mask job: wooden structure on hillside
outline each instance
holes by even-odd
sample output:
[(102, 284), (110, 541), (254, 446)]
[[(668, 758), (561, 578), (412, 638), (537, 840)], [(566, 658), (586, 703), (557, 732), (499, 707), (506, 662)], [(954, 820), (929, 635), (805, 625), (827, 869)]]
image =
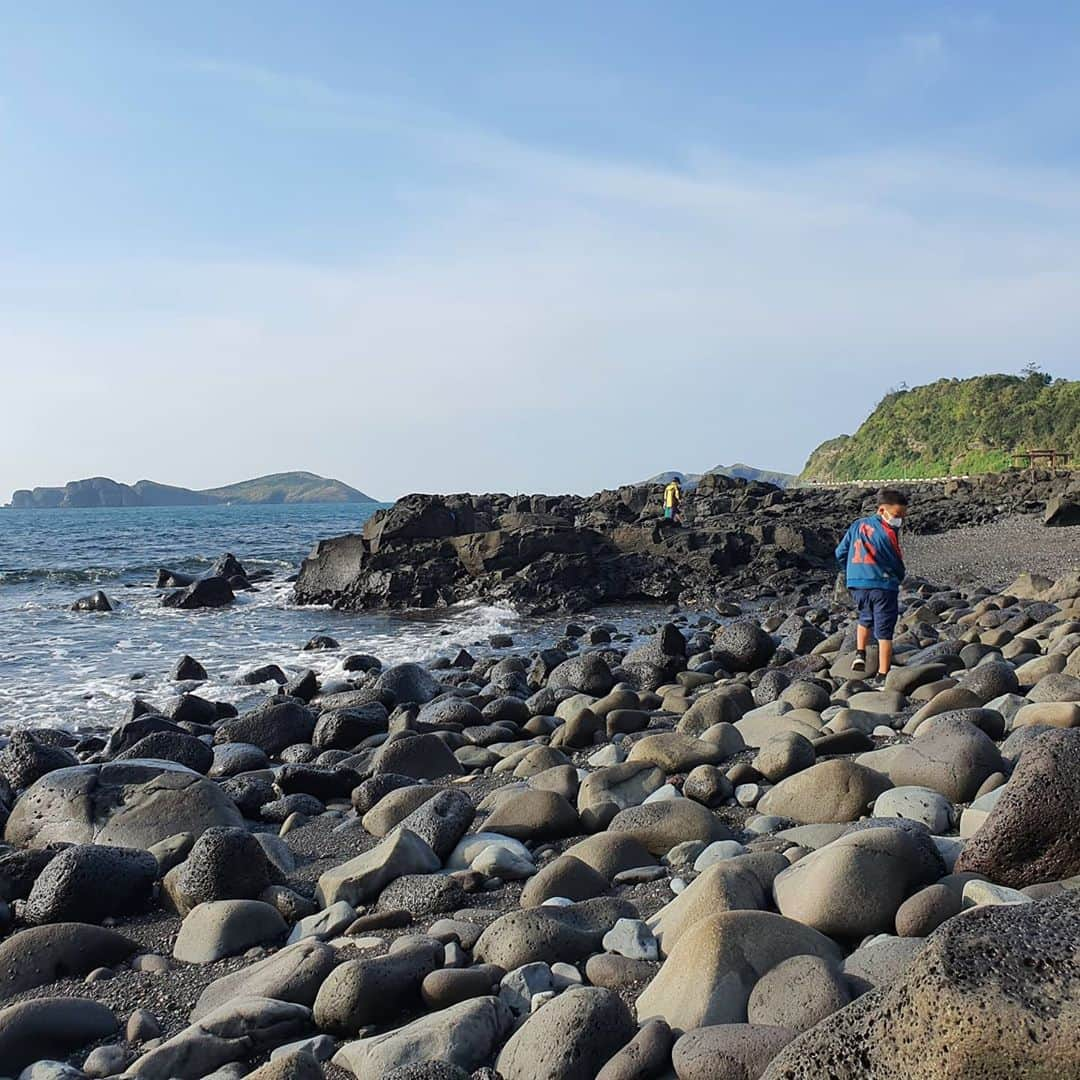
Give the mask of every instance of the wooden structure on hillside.
[(1014, 451), (1011, 456), (1013, 468), (1031, 468), (1044, 467), (1053, 471), (1059, 467), (1066, 468), (1071, 466), (1071, 452), (1048, 449), (1032, 449), (1024, 451)]

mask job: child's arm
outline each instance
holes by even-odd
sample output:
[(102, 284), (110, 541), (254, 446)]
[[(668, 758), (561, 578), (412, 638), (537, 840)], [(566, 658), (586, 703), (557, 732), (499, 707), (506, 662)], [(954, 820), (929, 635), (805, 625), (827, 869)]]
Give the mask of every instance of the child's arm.
[(882, 546), (883, 550), (877, 552), (879, 564), (892, 576), (899, 582), (903, 581), (906, 575), (906, 568), (899, 547), (886, 535), (886, 541)]
[(835, 557), (838, 563), (842, 564), (846, 564), (849, 550), (851, 545), (853, 526), (848, 529), (840, 543), (835, 550)]

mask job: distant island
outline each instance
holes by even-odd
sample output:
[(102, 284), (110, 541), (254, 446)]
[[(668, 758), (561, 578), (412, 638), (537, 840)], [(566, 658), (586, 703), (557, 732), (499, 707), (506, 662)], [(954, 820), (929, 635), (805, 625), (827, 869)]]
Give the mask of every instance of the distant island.
[(143, 480), (129, 486), (108, 478), (96, 477), (71, 482), (62, 487), (39, 487), (14, 491), (10, 508), (24, 509), (179, 506), (218, 505), (225, 504), (370, 503), (378, 500), (338, 480), (325, 478), (309, 472), (287, 472), (260, 477), (217, 488), (195, 490)]
[(701, 474), (687, 473), (672, 470), (660, 473), (642, 483), (648, 484), (667, 483), (677, 476), (681, 483), (688, 488), (696, 487), (704, 475), (720, 475), (732, 478), (769, 483), (781, 488), (785, 488), (793, 484), (796, 479), (795, 474), (758, 468), (740, 462), (730, 466), (718, 465)]

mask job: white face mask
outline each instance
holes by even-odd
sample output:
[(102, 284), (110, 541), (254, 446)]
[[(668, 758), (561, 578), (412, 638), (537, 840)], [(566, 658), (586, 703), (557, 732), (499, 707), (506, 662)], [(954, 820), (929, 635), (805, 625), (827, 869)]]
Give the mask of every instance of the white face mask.
[(895, 517), (884, 512), (882, 515), (883, 520), (893, 528), (898, 528), (902, 525), (903, 519), (899, 517)]

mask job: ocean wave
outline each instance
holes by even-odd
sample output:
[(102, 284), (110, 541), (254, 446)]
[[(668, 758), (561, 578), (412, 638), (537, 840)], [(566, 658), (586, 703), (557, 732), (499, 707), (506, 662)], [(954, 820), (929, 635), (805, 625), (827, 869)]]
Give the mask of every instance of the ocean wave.
[[(0, 585), (15, 585), (45, 583), (64, 585), (97, 584), (113, 581), (142, 582), (152, 585), (160, 568), (165, 568), (195, 577), (206, 572), (217, 560), (201, 556), (195, 556), (169, 562), (142, 563), (122, 566), (54, 567), (37, 567), (0, 570)], [(254, 569), (276, 572), (293, 572), (295, 563), (279, 558), (250, 558), (242, 561), (249, 572)]]

